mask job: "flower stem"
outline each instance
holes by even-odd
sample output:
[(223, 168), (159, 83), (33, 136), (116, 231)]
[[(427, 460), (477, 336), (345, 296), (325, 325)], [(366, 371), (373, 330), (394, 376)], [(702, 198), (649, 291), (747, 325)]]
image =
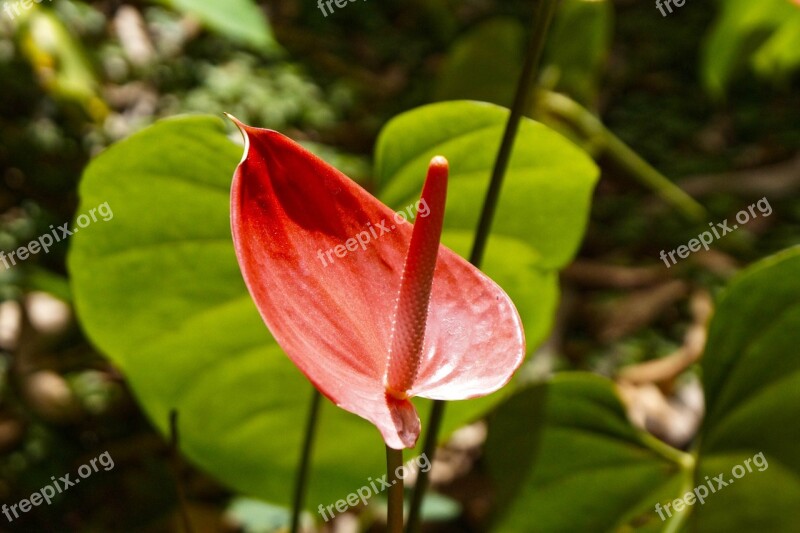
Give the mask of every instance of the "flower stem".
[(479, 267), (482, 261), (503, 181), (521, 120), (527, 109), (543, 49), (547, 32), (555, 9), (556, 0), (540, 0), (534, 13), (533, 28), (511, 110), (496, 159), (487, 193), (477, 229), (470, 260), (472, 264)]
[[(546, 36), (555, 10), (556, 0), (541, 0), (537, 2), (533, 20), (533, 29), (528, 43), (522, 71), (518, 82), (514, 99), (495, 163), (479, 221), (473, 246), (470, 257), (470, 262), (479, 269), (482, 262), (504, 177), (506, 172), (521, 119), (528, 108), (528, 104), (544, 47)], [(420, 471), (417, 480), (411, 502), (406, 533), (415, 533), (419, 530), (422, 504), (428, 485), (428, 472)], [(428, 425), (424, 445), (424, 455), (433, 459), (445, 408), (444, 401), (434, 400)]]
[(177, 409), (172, 409), (169, 414), (170, 442), (169, 446), (173, 472), (178, 498), (180, 513), (184, 531), (186, 533), (192, 533), (193, 530), (189, 516), (188, 507), (182, 476), (182, 463), (180, 453), (180, 439), (178, 425), (178, 413)]
[(313, 443), (317, 425), (317, 421), (321, 399), (321, 395), (316, 388), (312, 388), (312, 395), (305, 430), (305, 439), (303, 445), (299, 468), (297, 472), (291, 519), (291, 533), (298, 533), (300, 526), (300, 518), (304, 503), (305, 494), (307, 489), (308, 473), (309, 473)]
[(403, 508), (404, 498), (403, 479), (396, 474), (402, 468), (403, 462), (403, 457), (402, 450), (397, 450), (386, 446), (387, 468), (387, 478), (390, 485), (388, 495), (387, 531), (390, 533), (402, 533), (403, 529)]
[[(419, 469), (417, 478), (412, 495), (409, 510), (406, 533), (416, 533), (419, 529), (421, 522), (421, 516), (422, 502), (429, 483), (428, 468), (428, 473)], [(434, 400), (431, 409), (431, 413), (428, 422), (423, 449), (423, 454), (431, 460), (434, 457), (438, 440), (438, 435), (444, 415), (446, 401)]]

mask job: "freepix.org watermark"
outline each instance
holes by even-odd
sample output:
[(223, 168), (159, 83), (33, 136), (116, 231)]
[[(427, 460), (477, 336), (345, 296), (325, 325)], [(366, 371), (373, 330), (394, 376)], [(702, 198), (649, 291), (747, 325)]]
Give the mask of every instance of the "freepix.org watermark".
[[(691, 239), (688, 243), (668, 252), (661, 250), (660, 257), (664, 264), (669, 268), (677, 263), (676, 255), (681, 259), (687, 258), (691, 253), (699, 251), (701, 247), (708, 251), (710, 245), (715, 239), (719, 239), (739, 228), (739, 224), (743, 225), (756, 218), (760, 215), (767, 217), (771, 215), (773, 211), (766, 197), (738, 212), (735, 217), (737, 224), (730, 225), (727, 219), (720, 223), (708, 223), (712, 231), (706, 231), (697, 236), (695, 239)], [(756, 207), (758, 211), (756, 214)]]
[(371, 497), (384, 491), (396, 483), (398, 479), (403, 480), (409, 471), (415, 466), (422, 472), (428, 472), (431, 468), (432, 464), (425, 454), (423, 454), (407, 461), (404, 465), (399, 466), (395, 471), (396, 479), (389, 483), (386, 475), (374, 480), (370, 477), (367, 485), (361, 487), (352, 493), (330, 505), (324, 507), (321, 503), (318, 508), (318, 511), (326, 523), (334, 517), (334, 509), (340, 513), (343, 513), (360, 502), (366, 506)]
[(672, 7), (673, 3), (677, 7), (681, 7), (685, 4), (686, 0), (664, 0), (662, 5), (662, 0), (656, 0), (656, 7), (661, 13), (663, 17), (667, 16), (665, 9), (671, 14), (673, 12)]
[[(333, 5), (341, 9), (347, 6), (350, 2), (354, 2), (357, 0), (318, 0), (318, 7), (321, 11), (323, 15), (327, 18), (328, 14), (333, 14), (335, 10), (334, 9)], [(366, 2), (368, 0), (362, 0)]]
[[(3, 2), (3, 10), (10, 19), (14, 20), (16, 16), (20, 16), (25, 11), (31, 9), (34, 4), (42, 4), (45, 0), (12, 0), (10, 1)], [(50, 2), (52, 0), (46, 0), (46, 1)]]
[(726, 480), (726, 475), (722, 473), (710, 479), (708, 475), (705, 478), (706, 483), (697, 486), (690, 492), (685, 493), (682, 498), (678, 498), (662, 506), (660, 502), (655, 505), (655, 511), (663, 521), (672, 516), (672, 511), (669, 510), (671, 506), (676, 513), (683, 511), (688, 506), (692, 506), (698, 502), (702, 506), (705, 502), (706, 498), (715, 493), (732, 484), (737, 480), (742, 478), (747, 474), (753, 472), (753, 464), (757, 468), (758, 472), (764, 472), (768, 467), (768, 463), (763, 452), (759, 452), (751, 458), (746, 459), (743, 463), (735, 465), (731, 470), (731, 477)]
[(2, 512), (8, 520), (10, 522), (20, 517), (20, 513), (26, 513), (36, 506), (41, 505), (43, 501), (49, 506), (56, 494), (60, 494), (77, 484), (83, 479), (89, 478), (92, 474), (99, 471), (98, 463), (106, 472), (114, 468), (114, 462), (109, 452), (105, 451), (97, 457), (90, 460), (89, 463), (81, 465), (77, 470), (78, 478), (70, 479), (70, 473), (60, 477), (56, 480), (55, 476), (51, 476), (52, 484), (46, 485), (38, 491), (33, 493), (29, 498), (20, 500), (19, 502), (12, 505), (2, 504)]
[(98, 214), (102, 221), (110, 221), (114, 215), (107, 201), (98, 206), (89, 210), (88, 214), (80, 214), (76, 219), (76, 227), (70, 229), (68, 222), (56, 227), (50, 225), (51, 233), (46, 233), (31, 241), (26, 245), (10, 251), (0, 251), (0, 260), (6, 269), (16, 265), (18, 261), (23, 261), (40, 252), (48, 253), (51, 246), (70, 236), (94, 222), (98, 222)]
[(320, 248), (317, 253), (317, 256), (325, 267), (333, 263), (335, 259), (333, 255), (340, 258), (344, 258), (349, 252), (354, 252), (361, 248), (361, 250), (365, 250), (371, 241), (395, 230), (399, 224), (407, 223), (410, 218), (413, 217), (413, 211), (416, 209), (418, 217), (426, 218), (430, 213), (430, 209), (425, 199), (422, 199), (414, 204), (411, 204), (404, 209), (396, 212), (393, 217), (394, 224), (388, 225), (391, 223), (385, 219), (378, 223), (367, 223), (365, 231), (360, 232), (355, 236), (348, 239), (342, 244), (333, 247), (324, 252)]

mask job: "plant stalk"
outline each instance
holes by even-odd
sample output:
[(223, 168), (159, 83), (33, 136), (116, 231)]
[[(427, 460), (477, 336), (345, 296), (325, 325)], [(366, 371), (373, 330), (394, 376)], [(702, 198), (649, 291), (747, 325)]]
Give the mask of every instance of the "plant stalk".
[[(470, 262), (479, 269), (483, 259), (504, 178), (510, 159), (521, 120), (527, 109), (538, 70), (548, 30), (555, 10), (556, 0), (540, 0), (535, 7), (533, 19), (533, 28), (527, 47), (522, 72), (519, 78), (513, 103), (498, 152), (480, 217), (472, 250), (470, 256)], [(417, 533), (420, 527), (422, 502), (429, 483), (429, 472), (419, 472), (411, 502), (407, 524), (407, 533)], [(444, 401), (434, 400), (428, 425), (424, 445), (424, 454), (432, 460), (434, 456), (445, 408)]]
[(193, 530), (189, 516), (188, 507), (188, 503), (185, 494), (182, 477), (182, 463), (180, 455), (180, 439), (178, 427), (178, 410), (172, 409), (169, 414), (169, 420), (170, 440), (169, 447), (172, 465), (173, 473), (175, 480), (181, 518), (185, 533), (192, 533)]
[(321, 399), (321, 395), (317, 389), (312, 387), (312, 396), (305, 429), (305, 435), (299, 467), (296, 478), (291, 519), (291, 533), (299, 533), (300, 529), (300, 518), (304, 504), (305, 494), (307, 489), (308, 475), (310, 468), (312, 448), (317, 426), (317, 421)]
[(404, 496), (403, 479), (396, 474), (403, 466), (403, 457), (402, 450), (396, 450), (386, 445), (387, 469), (387, 478), (390, 485), (388, 495), (387, 531), (390, 533), (403, 533)]

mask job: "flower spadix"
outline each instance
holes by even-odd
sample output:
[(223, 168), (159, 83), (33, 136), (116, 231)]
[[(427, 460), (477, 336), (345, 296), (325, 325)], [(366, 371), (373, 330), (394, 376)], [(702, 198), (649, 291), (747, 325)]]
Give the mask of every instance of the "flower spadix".
[(235, 120), (246, 140), (245, 154), (234, 175), (231, 196), (231, 222), (236, 255), (246, 284), (266, 325), (284, 351), (321, 393), (335, 404), (374, 423), (388, 446), (398, 449), (414, 446), (420, 432), (420, 419), (410, 399), (415, 396), (444, 400), (461, 400), (490, 394), (507, 383), (524, 358), (524, 338), (518, 313), (508, 296), (487, 276), (439, 243), (444, 213), (448, 168), (445, 158), (433, 158), (420, 200), (409, 207), (418, 211), (413, 226), (350, 179), (290, 139), (274, 131), (249, 127)]

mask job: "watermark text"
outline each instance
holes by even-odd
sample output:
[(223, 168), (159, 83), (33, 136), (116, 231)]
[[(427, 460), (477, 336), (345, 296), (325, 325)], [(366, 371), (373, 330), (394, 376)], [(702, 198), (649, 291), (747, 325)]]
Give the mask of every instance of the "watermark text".
[[(668, 252), (661, 250), (660, 257), (664, 264), (669, 268), (677, 263), (676, 255), (681, 259), (687, 258), (691, 253), (699, 251), (701, 247), (708, 251), (710, 245), (715, 239), (719, 239), (739, 228), (739, 224), (743, 225), (756, 218), (760, 215), (767, 217), (772, 214), (772, 208), (765, 196), (757, 202), (740, 211), (736, 214), (735, 219), (738, 224), (730, 224), (727, 219), (720, 223), (708, 223), (712, 231), (706, 231), (697, 236), (697, 238), (691, 239), (688, 243)], [(756, 214), (756, 207), (758, 211)]]
[(378, 223), (373, 224), (372, 222), (367, 223), (365, 230), (348, 239), (342, 244), (337, 245), (324, 252), (320, 248), (317, 253), (317, 256), (325, 267), (333, 263), (335, 259), (333, 256), (343, 258), (350, 252), (354, 252), (361, 248), (361, 250), (366, 250), (368, 244), (374, 239), (380, 238), (396, 229), (398, 225), (406, 223), (412, 216), (415, 208), (418, 216), (424, 218), (430, 214), (430, 209), (425, 199), (422, 199), (414, 204), (411, 204), (404, 209), (396, 212), (393, 217), (392, 222), (385, 219)]
[(20, 517), (20, 513), (26, 513), (32, 509), (32, 507), (41, 505), (43, 501), (49, 506), (56, 494), (60, 494), (77, 484), (83, 479), (89, 478), (92, 474), (99, 471), (98, 464), (104, 468), (104, 471), (108, 471), (114, 468), (114, 462), (109, 452), (105, 451), (97, 457), (90, 460), (89, 463), (81, 465), (77, 470), (78, 477), (71, 479), (69, 473), (62, 476), (56, 480), (55, 476), (51, 476), (52, 484), (46, 485), (38, 491), (34, 492), (29, 498), (23, 499), (12, 505), (2, 504), (2, 512), (10, 523)]
[(42, 251), (46, 254), (50, 251), (50, 247), (64, 239), (71, 236), (92, 223), (98, 221), (98, 214), (104, 222), (113, 219), (113, 213), (107, 201), (90, 210), (88, 214), (81, 214), (76, 219), (76, 227), (70, 228), (68, 222), (58, 226), (50, 225), (50, 233), (46, 233), (31, 241), (26, 245), (10, 251), (0, 251), (0, 262), (8, 269), (31, 256), (35, 255)]
[(748, 473), (753, 472), (753, 464), (761, 473), (768, 468), (768, 463), (762, 451), (752, 457), (745, 460), (742, 465), (737, 463), (731, 470), (732, 478), (725, 479), (726, 475), (722, 473), (712, 478), (705, 477), (706, 483), (697, 486), (690, 492), (685, 493), (682, 498), (677, 498), (663, 505), (659, 502), (655, 506), (655, 511), (663, 521), (672, 517), (672, 512), (680, 513), (688, 506), (692, 506), (698, 502), (702, 506), (709, 496), (732, 484), (743, 477)]
[(375, 480), (369, 477), (367, 485), (361, 487), (352, 493), (330, 505), (324, 507), (321, 503), (318, 508), (318, 512), (327, 523), (334, 515), (334, 508), (338, 513), (343, 513), (360, 502), (364, 505), (367, 505), (370, 498), (375, 495), (380, 493), (389, 488), (396, 483), (397, 479), (403, 480), (409, 471), (415, 466), (422, 472), (428, 472), (431, 468), (432, 464), (426, 455), (423, 454), (408, 461), (396, 469), (395, 474), (397, 478), (390, 483), (387, 480), (387, 474)]

